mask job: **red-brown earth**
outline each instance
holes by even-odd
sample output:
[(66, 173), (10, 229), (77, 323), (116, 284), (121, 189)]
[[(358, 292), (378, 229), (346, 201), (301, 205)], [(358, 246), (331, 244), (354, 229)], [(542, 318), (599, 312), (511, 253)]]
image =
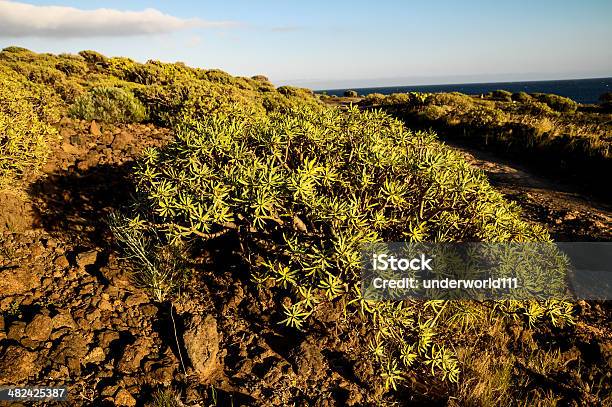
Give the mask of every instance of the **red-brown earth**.
[[(129, 262), (120, 257), (107, 228), (106, 215), (125, 206), (134, 190), (129, 177), (131, 165), (143, 147), (163, 145), (171, 136), (170, 131), (150, 125), (106, 126), (65, 118), (58, 126), (63, 139), (53, 146), (53, 152), (41, 176), (31, 180), (26, 192), (0, 192), (0, 384), (69, 386), (69, 405), (109, 405), (132, 406), (153, 403), (156, 389), (173, 389), (185, 405), (295, 405), (310, 406), (373, 405), (378, 398), (384, 400), (382, 384), (369, 354), (364, 324), (356, 316), (344, 314), (341, 304), (331, 304), (321, 309), (303, 333), (280, 326), (277, 303), (284, 300), (254, 286), (241, 262), (231, 235), (210, 244), (190, 266), (188, 291), (171, 304), (155, 302), (133, 281)], [(611, 208), (563, 190), (553, 182), (531, 175), (526, 170), (473, 151), (465, 151), (467, 159), (487, 172), (493, 184), (525, 209), (525, 219), (545, 225), (558, 240), (611, 240)], [(583, 365), (576, 376), (533, 380), (538, 386), (550, 386), (566, 401), (597, 400), (596, 392), (583, 386), (591, 375), (609, 381), (612, 367), (612, 335), (609, 304), (580, 303), (580, 322), (564, 337), (563, 360)], [(444, 404), (459, 390), (416, 369), (400, 391), (404, 405)], [(463, 338), (466, 348), (475, 343), (496, 346), (484, 334), (477, 338)], [(522, 341), (522, 333), (508, 332), (509, 341)]]

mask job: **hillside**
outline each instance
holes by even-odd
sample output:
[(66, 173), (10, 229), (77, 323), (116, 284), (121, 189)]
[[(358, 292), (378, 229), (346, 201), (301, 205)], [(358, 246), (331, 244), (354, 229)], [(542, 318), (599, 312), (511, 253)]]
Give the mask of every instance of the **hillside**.
[[(39, 54), (11, 46), (0, 53), (0, 385), (67, 386), (70, 405), (249, 405), (352, 406), (445, 404), (450, 405), (605, 405), (612, 401), (610, 307), (605, 303), (551, 299), (544, 301), (369, 301), (361, 292), (359, 248), (362, 243), (404, 240), (414, 242), (550, 242), (546, 224), (533, 222), (458, 151), (441, 142), (436, 133), (412, 128), (389, 111), (327, 106), (307, 88), (275, 87), (264, 77), (238, 78), (223, 72), (152, 61), (142, 64), (123, 58), (109, 58), (89, 50), (76, 55)], [(589, 144), (598, 153), (607, 140)]]

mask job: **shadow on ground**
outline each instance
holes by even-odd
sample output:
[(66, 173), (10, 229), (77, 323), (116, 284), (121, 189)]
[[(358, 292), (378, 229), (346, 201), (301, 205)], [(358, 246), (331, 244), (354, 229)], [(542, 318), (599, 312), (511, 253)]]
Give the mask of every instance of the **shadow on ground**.
[(129, 201), (130, 196), (134, 191), (134, 187), (128, 176), (133, 163), (119, 165), (100, 165), (92, 167), (84, 171), (70, 170), (60, 173), (50, 174), (34, 183), (28, 191), (33, 200), (37, 203), (36, 207), (36, 222), (42, 226), (49, 234), (60, 236), (67, 240), (79, 245), (90, 244), (105, 246), (108, 241), (109, 234), (106, 218), (111, 211), (119, 209)]

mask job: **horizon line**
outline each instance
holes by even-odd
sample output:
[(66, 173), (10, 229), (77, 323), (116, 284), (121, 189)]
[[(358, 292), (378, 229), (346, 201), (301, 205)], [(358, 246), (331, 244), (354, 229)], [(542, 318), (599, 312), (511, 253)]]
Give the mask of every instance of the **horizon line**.
[(611, 79), (612, 79), (612, 74), (609, 76), (599, 76), (577, 77), (573, 77), (558, 79), (541, 79), (519, 80), (503, 80), (485, 81), (449, 82), (441, 82), (422, 84), (406, 84), (374, 86), (359, 86), (332, 88), (310, 88), (314, 91), (328, 91), (354, 89), (377, 89), (415, 87), (440, 86), (465, 85), (474, 85), (497, 84), (524, 83), (549, 82), (580, 80)]

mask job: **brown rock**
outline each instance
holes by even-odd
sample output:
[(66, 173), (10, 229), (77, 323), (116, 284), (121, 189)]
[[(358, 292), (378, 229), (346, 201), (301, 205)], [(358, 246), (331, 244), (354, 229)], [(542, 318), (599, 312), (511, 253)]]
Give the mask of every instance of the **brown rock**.
[(25, 336), (31, 340), (37, 342), (42, 342), (46, 341), (49, 337), (51, 333), (52, 329), (52, 319), (48, 316), (41, 314), (37, 314), (34, 318), (26, 327), (25, 332)]
[(116, 135), (111, 145), (113, 149), (122, 150), (126, 148), (126, 147), (134, 142), (134, 136), (131, 134), (126, 132), (122, 132)]
[(65, 127), (60, 130), (60, 134), (62, 138), (67, 139), (68, 139), (76, 134), (75, 130), (69, 127)]
[(75, 332), (62, 338), (62, 340), (55, 350), (58, 357), (55, 359), (59, 361), (64, 358), (73, 357), (77, 359), (83, 359), (87, 353), (87, 342), (83, 335)]
[[(100, 391), (101, 396), (106, 397), (110, 397), (114, 396), (117, 392), (118, 386), (116, 385), (110, 385), (102, 388), (101, 393)], [(112, 405), (112, 401), (114, 400), (110, 399), (111, 403), (108, 405)]]
[(52, 360), (59, 364), (67, 364), (70, 370), (78, 370), (80, 366), (80, 361), (88, 354), (88, 343), (82, 334), (76, 332), (62, 337), (61, 341), (55, 349), (52, 356)]
[(109, 301), (105, 299), (101, 299), (98, 304), (99, 309), (103, 311), (111, 311), (113, 310), (113, 306), (112, 305)]
[(40, 257), (44, 254), (45, 251), (41, 244), (36, 244), (31, 247), (30, 252), (32, 258), (36, 259)]
[(50, 341), (55, 341), (70, 333), (71, 332), (73, 328), (70, 328), (64, 327), (53, 331), (50, 337)]
[(90, 322), (97, 320), (99, 320), (101, 316), (101, 311), (98, 309), (88, 309), (88, 311), (86, 315), (85, 314), (85, 319)]
[(103, 132), (103, 133), (100, 141), (105, 145), (110, 145), (113, 141), (114, 137), (113, 133), (107, 130)]
[(87, 161), (86, 160), (82, 160), (77, 163), (77, 169), (80, 171), (86, 171), (89, 167), (89, 165)]
[(77, 375), (80, 374), (81, 366), (81, 359), (79, 358), (68, 356), (70, 357), (67, 357), (65, 362), (68, 368), (72, 373)]
[(86, 161), (89, 167), (93, 167), (99, 164), (100, 156), (98, 153), (94, 152), (91, 152), (87, 155), (86, 160)]
[(150, 302), (149, 301), (149, 299), (147, 295), (143, 293), (136, 293), (138, 294), (133, 294), (126, 298), (125, 302), (128, 307), (131, 307)]
[(162, 383), (167, 385), (171, 383), (174, 377), (174, 367), (170, 365), (162, 365), (154, 364), (150, 372), (150, 376), (155, 382)]
[(107, 349), (110, 345), (113, 342), (119, 339), (120, 337), (119, 333), (116, 331), (106, 330), (104, 331), (98, 335), (99, 347), (100, 345), (103, 349)]
[(59, 123), (61, 125), (65, 125), (67, 126), (72, 124), (72, 119), (68, 117), (64, 116), (65, 117), (62, 117)]
[(24, 347), (31, 350), (35, 350), (35, 349), (39, 348), (40, 342), (38, 342), (34, 341), (27, 337), (25, 337), (21, 340), (20, 344)]
[(316, 376), (316, 372), (324, 371), (326, 369), (325, 360), (321, 352), (320, 345), (316, 340), (309, 338), (301, 344), (295, 356), (295, 363), (298, 371), (306, 377), (312, 377)]
[(215, 372), (219, 366), (218, 353), (219, 355), (219, 345), (220, 339), (215, 318), (211, 314), (203, 318), (197, 314), (193, 319), (183, 335), (184, 344), (189, 358), (193, 367), (199, 376), (202, 382), (207, 382)]
[(79, 253), (76, 257), (76, 262), (79, 267), (79, 268), (83, 269), (87, 266), (95, 264), (95, 263), (97, 259), (98, 252), (95, 250), (91, 250), (85, 252)]
[(118, 370), (123, 373), (131, 373), (138, 370), (143, 359), (146, 356), (150, 353), (150, 347), (152, 344), (149, 338), (139, 337), (134, 343), (127, 346), (120, 361), (117, 366)]
[(13, 269), (5, 269), (0, 272), (0, 296), (9, 296), (23, 294), (31, 290), (40, 286), (40, 280), (33, 270), (25, 267), (20, 267)]
[(136, 401), (132, 395), (126, 390), (125, 389), (122, 389), (118, 390), (114, 397), (114, 399), (115, 405), (125, 407), (132, 407), (136, 405)]
[(62, 380), (69, 376), (70, 374), (69, 370), (67, 366), (60, 366), (50, 372), (48, 376), (49, 379), (54, 380)]
[(26, 324), (25, 322), (17, 321), (18, 322), (14, 322), (9, 326), (7, 335), (7, 339), (20, 342), (23, 337), (25, 332)]
[(91, 362), (95, 363), (104, 361), (106, 357), (102, 348), (98, 346), (93, 348), (86, 357), (86, 362)]
[(80, 153), (80, 149), (77, 147), (69, 143), (62, 143), (61, 147), (62, 151), (63, 151), (68, 154), (76, 155)]
[[(133, 290), (133, 285), (130, 279), (129, 275), (125, 270), (112, 267), (102, 266), (99, 271), (104, 277), (106, 279), (112, 283), (115, 288), (132, 288)], [(115, 304), (116, 307), (119, 304)]]
[(82, 146), (83, 142), (83, 141), (80, 135), (72, 135), (74, 136), (70, 136), (69, 140), (71, 144), (78, 146)]
[(65, 255), (60, 255), (55, 259), (54, 264), (58, 267), (62, 269), (64, 269), (68, 267), (69, 265), (69, 263)]
[(36, 363), (36, 353), (19, 346), (13, 345), (9, 345), (0, 356), (0, 385), (13, 384), (23, 384), (31, 376), (35, 374), (38, 370)]
[(76, 324), (69, 311), (67, 310), (55, 315), (52, 319), (52, 329), (58, 329), (66, 327), (71, 328), (76, 328)]
[(158, 312), (158, 308), (155, 306), (151, 304), (147, 304), (140, 307), (141, 314), (147, 317), (154, 317)]
[(98, 137), (101, 135), (101, 132), (99, 127), (95, 120), (93, 120), (90, 125), (90, 133), (95, 136)]

